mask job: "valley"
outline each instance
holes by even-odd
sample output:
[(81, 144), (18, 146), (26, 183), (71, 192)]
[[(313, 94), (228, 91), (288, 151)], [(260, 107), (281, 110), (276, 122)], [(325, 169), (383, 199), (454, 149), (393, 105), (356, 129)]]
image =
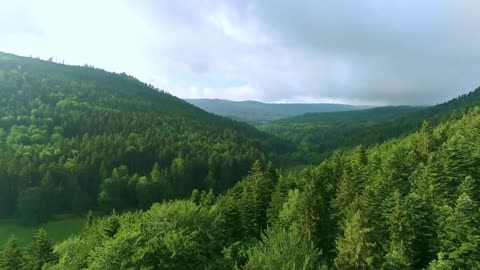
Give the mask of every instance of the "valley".
[(21, 265), (28, 269), (95, 269), (240, 269), (319, 269), (474, 269), (479, 262), (480, 217), (479, 213), (480, 185), (480, 88), (441, 104), (430, 106), (394, 106), (367, 108), (319, 105), (316, 109), (333, 111), (304, 113), (299, 105), (284, 114), (253, 112), (248, 121), (256, 126), (208, 112), (126, 74), (111, 73), (98, 68), (74, 66), (0, 53), (0, 215), (4, 221), (0, 226), (0, 240), (5, 242), (0, 265)]

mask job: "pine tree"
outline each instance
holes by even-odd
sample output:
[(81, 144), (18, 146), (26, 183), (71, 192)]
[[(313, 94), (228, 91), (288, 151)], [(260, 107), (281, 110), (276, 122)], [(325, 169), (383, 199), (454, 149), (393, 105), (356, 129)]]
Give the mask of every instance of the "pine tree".
[(104, 219), (103, 225), (103, 229), (104, 233), (107, 238), (111, 238), (116, 235), (120, 227), (120, 218), (116, 211), (114, 209), (112, 213), (112, 214)]
[(261, 232), (261, 228), (258, 222), (258, 217), (257, 210), (255, 206), (255, 199), (254, 194), (251, 187), (248, 186), (244, 188), (242, 193), (241, 198), (239, 202), (239, 208), (241, 216), (243, 235), (247, 237), (259, 237)]
[(394, 210), (389, 220), (391, 235), (396, 235), (394, 237), (397, 247), (400, 241), (407, 251), (406, 255), (411, 261), (411, 266), (415, 269), (422, 269), (426, 267), (431, 260), (435, 258), (437, 242), (436, 225), (436, 217), (431, 206), (423, 201), (422, 197), (413, 192), (404, 197), (400, 206), (395, 203), (395, 208), (399, 207), (399, 210)]
[(92, 211), (90, 210), (89, 210), (85, 218), (83, 230), (83, 232), (87, 232), (93, 225), (94, 227), (94, 215)]
[(400, 241), (401, 242), (392, 242), (389, 244), (389, 248), (388, 252), (385, 256), (385, 261), (382, 266), (382, 269), (387, 270), (405, 270), (412, 269), (410, 260), (408, 254), (408, 250), (406, 249), (404, 244)]
[(337, 269), (344, 270), (352, 270), (375, 269), (375, 260), (373, 252), (374, 246), (376, 245), (369, 240), (369, 234), (372, 230), (364, 226), (360, 210), (351, 209), (347, 212), (346, 219), (343, 229), (343, 235), (338, 238), (336, 242), (337, 256), (334, 261), (334, 264)]
[(240, 210), (241, 204), (240, 206), (241, 199), (240, 194), (230, 191), (224, 196), (219, 198), (219, 200), (217, 203), (220, 207), (223, 215), (225, 219), (225, 226), (229, 233), (232, 241), (237, 241), (242, 240), (243, 236), (244, 236), (244, 232), (242, 224), (243, 213), (241, 209)]
[(210, 170), (209, 170), (207, 175), (204, 179), (203, 184), (204, 184), (204, 188), (207, 190), (215, 189), (216, 185), (216, 179), (215, 179), (212, 171)]
[(283, 229), (269, 229), (264, 236), (262, 234), (262, 242), (256, 247), (250, 250), (248, 255), (249, 259), (247, 263), (243, 269), (248, 270), (303, 270), (311, 270), (326, 269), (326, 266), (320, 261), (321, 252), (311, 242), (304, 239), (295, 231), (291, 231)]
[(390, 237), (388, 245), (387, 253), (385, 257), (385, 261), (382, 268), (394, 270), (399, 269), (411, 269), (412, 262), (411, 249), (413, 235), (413, 229), (409, 226), (413, 225), (407, 222), (407, 214), (404, 208), (403, 202), (399, 191), (395, 191), (393, 196), (395, 203), (393, 210), (388, 219)]
[(288, 193), (290, 185), (290, 183), (284, 176), (280, 176), (278, 181), (273, 190), (271, 197), (271, 201), (269, 207), (267, 210), (268, 225), (272, 226), (278, 220), (278, 216), (283, 207), (284, 204), (287, 198)]
[(480, 197), (479, 186), (477, 182), (470, 176), (466, 176), (458, 188), (457, 194), (457, 198), (458, 197), (463, 194), (467, 194), (474, 202), (480, 202)]
[(200, 203), (200, 193), (198, 189), (194, 189), (192, 192), (191, 196), (190, 197), (190, 201), (196, 204), (197, 205), (201, 204)]
[(279, 179), (279, 175), (272, 162), (270, 161), (269, 161), (266, 168), (265, 175), (269, 180), (270, 184), (272, 187), (276, 185), (277, 184)]
[(433, 130), (429, 122), (425, 120), (422, 124), (421, 128), (418, 135), (418, 139), (417, 143), (418, 147), (417, 149), (422, 157), (425, 159), (428, 158), (429, 153), (434, 149), (435, 143), (433, 136)]
[(57, 257), (53, 251), (53, 246), (52, 242), (48, 239), (47, 234), (44, 229), (40, 229), (36, 234), (32, 242), (25, 251), (24, 262), (24, 270), (41, 270), (44, 264), (48, 263), (52, 263), (56, 261)]
[(350, 153), (347, 165), (341, 178), (338, 185), (337, 189), (336, 196), (333, 203), (336, 210), (335, 216), (339, 221), (343, 218), (346, 213), (345, 212), (349, 207), (352, 202), (360, 195), (365, 183), (365, 168), (367, 164), (367, 158), (365, 150), (362, 146), (358, 146)]
[(441, 250), (438, 255), (438, 260), (432, 264), (431, 269), (437, 269), (442, 265), (448, 265), (455, 269), (478, 269), (480, 260), (480, 216), (478, 204), (472, 200), (467, 194), (462, 194), (457, 200), (455, 208), (444, 207), (444, 217), (441, 221), (440, 227), (442, 228), (440, 236), (441, 246)]
[(0, 269), (5, 270), (19, 270), (23, 269), (23, 266), (22, 255), (20, 251), (17, 246), (16, 239), (12, 235), (8, 240), (1, 254), (0, 255)]
[(273, 191), (274, 185), (274, 180), (268, 177), (263, 171), (261, 166), (260, 161), (257, 160), (253, 165), (250, 171), (250, 174), (246, 177), (245, 181), (248, 188), (243, 190), (246, 192), (251, 192), (252, 194), (247, 196), (251, 196), (253, 200), (252, 206), (256, 222), (254, 223), (258, 226), (257, 230), (258, 234), (262, 230), (266, 229), (267, 225), (267, 210), (270, 204), (271, 200), (271, 195)]
[(215, 196), (211, 188), (208, 193), (204, 191), (203, 190), (200, 196), (200, 198), (199, 205), (208, 207), (213, 205), (215, 201)]

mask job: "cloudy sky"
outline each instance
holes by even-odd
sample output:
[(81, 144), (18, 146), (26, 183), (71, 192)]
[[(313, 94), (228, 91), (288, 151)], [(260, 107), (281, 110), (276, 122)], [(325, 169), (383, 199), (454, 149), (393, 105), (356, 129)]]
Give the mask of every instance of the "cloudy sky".
[(53, 57), (70, 64), (90, 64), (107, 70), (128, 73), (182, 98), (221, 98), (235, 100), (257, 100), (269, 102), (325, 102), (367, 104), (434, 104), (475, 89), (480, 83), (480, 0), (350, 0), (300, 1), (262, 0), (129, 0), (0, 0), (0, 51), (43, 58)]

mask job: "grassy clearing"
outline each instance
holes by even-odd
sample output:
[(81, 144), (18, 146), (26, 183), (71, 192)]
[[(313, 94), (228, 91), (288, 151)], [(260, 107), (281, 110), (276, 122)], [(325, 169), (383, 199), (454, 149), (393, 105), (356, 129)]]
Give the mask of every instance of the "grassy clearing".
[(24, 226), (20, 225), (14, 220), (0, 221), (0, 247), (4, 245), (9, 237), (13, 234), (16, 238), (19, 246), (22, 247), (26, 246), (32, 240), (33, 236), (39, 228), (45, 229), (50, 239), (55, 242), (59, 242), (81, 231), (83, 224), (84, 218), (80, 217), (66, 216), (60, 216), (44, 224), (34, 227)]

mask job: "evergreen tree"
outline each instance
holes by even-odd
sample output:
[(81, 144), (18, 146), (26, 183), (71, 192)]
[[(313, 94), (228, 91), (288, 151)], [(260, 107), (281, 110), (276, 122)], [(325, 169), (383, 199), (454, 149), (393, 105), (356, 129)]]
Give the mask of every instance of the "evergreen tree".
[(404, 246), (403, 242), (394, 242), (392, 241), (389, 245), (388, 251), (385, 257), (385, 261), (382, 266), (382, 269), (387, 270), (405, 270), (412, 269), (410, 259), (408, 254), (409, 252)]
[(394, 196), (395, 204), (392, 212), (388, 220), (389, 225), (390, 237), (384, 264), (382, 268), (394, 270), (397, 269), (411, 269), (412, 263), (412, 257), (411, 253), (412, 249), (413, 233), (413, 228), (409, 227), (412, 226), (407, 220), (407, 214), (404, 208), (404, 205), (399, 191), (395, 191)]
[(213, 205), (215, 201), (215, 196), (212, 190), (211, 188), (207, 194), (204, 190), (200, 195), (200, 198), (199, 205), (207, 207)]
[(256, 208), (255, 201), (254, 193), (251, 186), (246, 186), (243, 191), (239, 203), (239, 209), (241, 216), (241, 222), (243, 231), (243, 235), (247, 237), (259, 237), (261, 232), (261, 227), (258, 221), (258, 212)]
[(207, 175), (204, 179), (203, 184), (204, 184), (204, 188), (207, 190), (215, 189), (216, 185), (216, 179), (215, 179), (212, 171), (210, 170), (209, 170)]
[(120, 220), (119, 216), (115, 210), (113, 210), (112, 214), (104, 219), (103, 224), (103, 230), (104, 234), (107, 238), (111, 238), (115, 236), (115, 235), (118, 231), (120, 227)]
[(470, 199), (469, 195), (463, 194), (457, 199), (455, 208), (444, 207), (444, 217), (441, 221), (440, 227), (442, 228), (440, 236), (441, 246), (441, 250), (438, 255), (438, 260), (431, 265), (431, 269), (439, 269), (441, 265), (446, 265), (454, 269), (478, 269), (480, 265), (480, 216), (478, 204)]
[(17, 246), (16, 239), (12, 235), (8, 240), (4, 247), (4, 248), (0, 255), (0, 269), (5, 270), (22, 270), (23, 268), (22, 254), (21, 253)]
[(425, 159), (427, 158), (429, 154), (433, 149), (435, 145), (435, 141), (433, 137), (433, 130), (429, 122), (428, 121), (424, 121), (421, 127), (418, 135), (418, 139), (417, 143), (418, 145), (417, 149), (422, 157)]
[(336, 217), (339, 221), (343, 218), (346, 213), (345, 212), (349, 207), (352, 202), (357, 198), (364, 186), (365, 182), (365, 170), (367, 162), (367, 158), (365, 150), (362, 146), (359, 146), (353, 149), (348, 157), (349, 159), (346, 164), (344, 172), (339, 182), (337, 189), (336, 196), (333, 203), (336, 210)]
[(263, 171), (261, 166), (260, 161), (257, 160), (252, 166), (250, 173), (245, 179), (245, 184), (244, 193), (252, 193), (250, 194), (244, 194), (245, 204), (248, 200), (252, 200), (250, 202), (252, 209), (245, 209), (245, 213), (253, 214), (255, 221), (254, 223), (256, 228), (256, 235), (260, 237), (261, 230), (266, 229), (267, 223), (267, 210), (270, 204), (271, 200), (271, 196), (274, 186), (274, 180), (268, 177)]
[(287, 198), (290, 185), (290, 183), (288, 179), (282, 176), (280, 176), (277, 183), (274, 188), (271, 197), (271, 201), (268, 209), (267, 210), (267, 215), (268, 223), (270, 226), (274, 224), (278, 220), (278, 216), (283, 207), (284, 204)]
[(464, 194), (468, 195), (474, 202), (480, 202), (480, 195), (479, 186), (476, 180), (475, 180), (470, 176), (466, 176), (464, 180), (463, 180), (458, 188), (457, 195), (457, 199), (460, 195)]
[(44, 264), (55, 262), (57, 259), (57, 257), (53, 251), (53, 245), (51, 241), (47, 237), (47, 233), (41, 228), (35, 235), (33, 240), (30, 245), (26, 248), (24, 256), (24, 270), (41, 270)]
[(311, 242), (305, 240), (294, 230), (290, 231), (286, 230), (274, 230), (270, 229), (262, 237), (262, 242), (256, 247), (249, 252), (248, 261), (243, 269), (248, 270), (269, 270), (273, 269), (286, 270), (301, 270), (326, 269), (327, 267), (322, 263), (320, 258), (321, 252), (315, 248)]
[(407, 255), (411, 257), (413, 269), (422, 269), (426, 267), (431, 260), (435, 258), (436, 248), (438, 246), (436, 228), (436, 217), (433, 208), (423, 201), (423, 200), (417, 193), (409, 193), (404, 199), (403, 205), (404, 223), (401, 228), (402, 228), (400, 236), (408, 252)]
[(192, 193), (190, 197), (190, 201), (196, 204), (196, 205), (200, 205), (200, 193), (198, 189), (194, 189), (192, 192)]
[(375, 269), (375, 254), (372, 253), (375, 246), (369, 239), (370, 228), (364, 227), (360, 210), (352, 210), (347, 213), (345, 224), (343, 226), (343, 235), (338, 238), (336, 242), (337, 256), (334, 261), (335, 267), (341, 270), (350, 270)]

